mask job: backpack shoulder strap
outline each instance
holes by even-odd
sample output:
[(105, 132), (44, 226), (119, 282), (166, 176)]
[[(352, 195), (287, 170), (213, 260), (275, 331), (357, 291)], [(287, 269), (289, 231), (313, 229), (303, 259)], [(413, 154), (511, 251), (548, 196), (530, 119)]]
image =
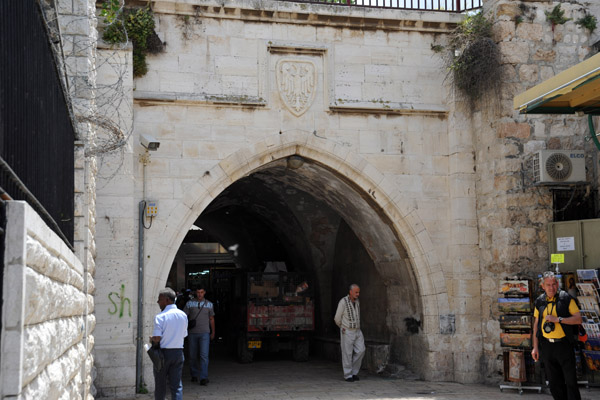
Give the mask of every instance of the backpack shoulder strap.
[(547, 300), (546, 295), (544, 292), (543, 294), (537, 297), (534, 303), (535, 308), (539, 310), (538, 311), (540, 314), (541, 315), (546, 307), (547, 307)]

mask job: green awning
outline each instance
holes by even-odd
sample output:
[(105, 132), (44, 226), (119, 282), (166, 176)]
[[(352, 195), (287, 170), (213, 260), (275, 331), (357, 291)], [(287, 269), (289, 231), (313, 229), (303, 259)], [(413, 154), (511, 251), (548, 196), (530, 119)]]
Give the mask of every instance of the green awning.
[(600, 115), (600, 53), (586, 60), (539, 84), (514, 98), (514, 108), (519, 110), (521, 114), (569, 114), (580, 113), (594, 115)]

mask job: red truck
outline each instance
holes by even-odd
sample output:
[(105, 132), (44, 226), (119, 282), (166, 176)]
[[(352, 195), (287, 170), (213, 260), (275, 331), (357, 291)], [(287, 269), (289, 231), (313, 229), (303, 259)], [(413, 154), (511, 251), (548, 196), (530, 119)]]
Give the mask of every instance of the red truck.
[(244, 322), (238, 325), (237, 344), (237, 355), (239, 362), (248, 363), (253, 361), (254, 352), (262, 350), (267, 351), (292, 350), (293, 360), (298, 361), (307, 361), (309, 356), (309, 348), (310, 338), (314, 330), (314, 304), (307, 281), (302, 274), (289, 272), (277, 273), (248, 273), (241, 275), (242, 283), (237, 287), (240, 289), (239, 320)]

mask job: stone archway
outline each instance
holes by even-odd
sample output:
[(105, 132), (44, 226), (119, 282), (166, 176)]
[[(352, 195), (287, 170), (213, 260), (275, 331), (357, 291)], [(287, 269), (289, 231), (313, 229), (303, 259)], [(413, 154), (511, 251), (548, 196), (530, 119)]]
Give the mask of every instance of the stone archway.
[[(448, 295), (442, 269), (431, 240), (417, 212), (403, 203), (402, 194), (393, 183), (359, 155), (348, 148), (323, 139), (297, 132), (290, 132), (285, 134), (275, 135), (234, 153), (209, 170), (203, 172), (201, 177), (188, 189), (183, 198), (182, 207), (175, 207), (167, 218), (156, 221), (156, 235), (149, 239), (152, 243), (148, 257), (149, 261), (146, 270), (146, 300), (149, 305), (166, 280), (172, 260), (188, 229), (196, 219), (217, 196), (236, 181), (278, 160), (297, 155), (312, 161), (331, 171), (342, 180), (352, 183), (364, 199), (372, 205), (373, 213), (378, 215), (382, 225), (387, 225), (403, 249), (392, 256), (371, 255), (376, 259), (376, 266), (380, 273), (390, 283), (387, 296), (392, 299), (399, 295), (400, 289), (393, 285), (394, 279), (399, 279), (398, 264), (403, 262), (414, 279), (417, 306), (422, 324), (422, 335), (410, 338), (403, 338), (402, 343), (411, 349), (401, 358), (412, 359), (419, 353), (426, 352), (427, 357), (420, 357), (422, 364), (412, 365), (421, 375), (428, 378), (444, 376), (450, 372), (435, 371), (438, 357), (453, 357), (432, 352), (433, 343), (440, 341), (440, 317), (450, 313)], [(399, 324), (399, 321), (385, 321), (389, 324)]]

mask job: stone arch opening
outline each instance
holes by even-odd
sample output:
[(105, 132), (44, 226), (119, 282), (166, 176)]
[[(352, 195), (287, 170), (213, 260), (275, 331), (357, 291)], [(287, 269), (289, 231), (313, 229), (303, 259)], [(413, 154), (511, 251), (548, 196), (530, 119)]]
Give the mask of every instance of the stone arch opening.
[[(190, 197), (183, 200), (187, 208), (171, 213), (181, 229), (164, 227), (158, 242), (164, 241), (162, 259), (174, 259), (178, 248), (192, 224), (203, 225), (225, 246), (242, 242), (251, 243), (257, 231), (268, 231), (285, 250), (283, 254), (292, 269), (307, 268), (318, 276), (316, 287), (319, 294), (317, 335), (332, 336), (336, 334), (332, 319), (338, 299), (344, 295), (348, 284), (356, 281), (363, 286), (363, 304), (372, 304), (377, 312), (366, 312), (364, 331), (368, 339), (392, 342), (392, 360), (407, 362), (426, 348), (430, 339), (439, 332), (438, 317), (447, 303), (445, 290), (435, 287), (435, 270), (439, 268), (432, 253), (427, 250), (428, 237), (410, 209), (400, 210), (398, 194), (385, 190), (386, 182), (359, 157), (348, 152), (341, 158), (333, 152), (319, 152), (314, 149), (327, 148), (320, 142), (318, 146), (291, 142), (265, 149), (265, 142), (257, 146), (263, 152), (255, 152), (251, 149), (239, 151), (208, 172), (189, 191)], [(242, 263), (250, 265), (257, 260), (256, 245), (242, 245), (239, 257)], [(156, 273), (155, 290), (164, 285), (169, 271), (163, 268)], [(243, 225), (253, 227), (237, 237), (230, 232), (239, 232), (240, 220)], [(298, 161), (301, 165), (294, 167), (292, 160)], [(244, 248), (254, 250), (246, 254)]]

